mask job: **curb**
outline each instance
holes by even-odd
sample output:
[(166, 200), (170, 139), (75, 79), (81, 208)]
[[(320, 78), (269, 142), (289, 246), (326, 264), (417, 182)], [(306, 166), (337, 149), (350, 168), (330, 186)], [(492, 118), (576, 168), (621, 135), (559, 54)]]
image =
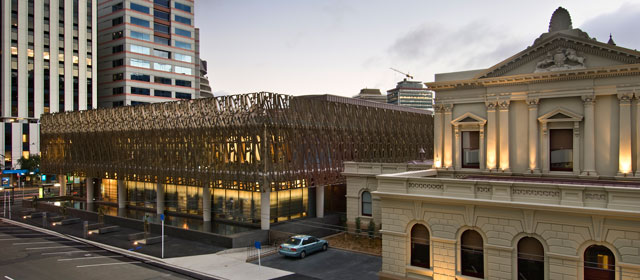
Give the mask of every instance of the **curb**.
[(107, 251), (126, 256), (144, 263), (197, 279), (210, 280), (208, 279), (223, 280), (227, 280), (229, 279), (218, 276), (192, 270), (182, 267), (169, 264), (158, 258), (116, 247), (85, 239), (65, 234), (60, 233), (47, 229), (4, 218), (0, 218), (0, 221), (30, 229), (36, 231), (55, 236), (87, 244)]

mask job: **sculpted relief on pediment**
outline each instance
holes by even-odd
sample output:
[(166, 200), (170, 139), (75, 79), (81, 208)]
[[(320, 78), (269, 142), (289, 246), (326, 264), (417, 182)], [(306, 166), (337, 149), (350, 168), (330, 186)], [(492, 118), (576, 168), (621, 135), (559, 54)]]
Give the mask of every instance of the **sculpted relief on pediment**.
[(548, 52), (544, 58), (537, 62), (536, 66), (535, 73), (556, 71), (560, 71), (581, 69), (585, 69), (585, 57), (579, 56), (575, 50), (571, 48), (559, 48), (555, 50)]

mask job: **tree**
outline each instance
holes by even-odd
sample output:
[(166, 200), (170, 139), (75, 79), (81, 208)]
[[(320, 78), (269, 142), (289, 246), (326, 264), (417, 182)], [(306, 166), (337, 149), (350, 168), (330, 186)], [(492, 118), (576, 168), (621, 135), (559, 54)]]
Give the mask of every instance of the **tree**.
[[(19, 164), (21, 169), (26, 169), (29, 173), (34, 172), (35, 176), (39, 176), (40, 156), (40, 155), (35, 154), (31, 154), (28, 158), (22, 157), (18, 160), (18, 164)], [(34, 175), (30, 174), (26, 175), (29, 176), (31, 184), (33, 185), (34, 179)]]

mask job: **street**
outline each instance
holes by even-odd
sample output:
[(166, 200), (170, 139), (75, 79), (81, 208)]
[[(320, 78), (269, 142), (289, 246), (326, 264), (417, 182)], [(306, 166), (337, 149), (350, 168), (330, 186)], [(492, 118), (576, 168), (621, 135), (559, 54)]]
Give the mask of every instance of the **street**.
[(0, 274), (0, 279), (16, 280), (29, 279), (116, 279), (120, 280), (127, 279), (192, 279), (133, 259), (66, 238), (50, 235), (14, 225), (0, 220)]

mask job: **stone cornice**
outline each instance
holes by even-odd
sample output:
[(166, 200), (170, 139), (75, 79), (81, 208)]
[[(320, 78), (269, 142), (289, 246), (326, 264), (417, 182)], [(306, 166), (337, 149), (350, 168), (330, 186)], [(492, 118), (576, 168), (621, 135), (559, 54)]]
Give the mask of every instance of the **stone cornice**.
[(425, 83), (430, 89), (438, 91), (443, 91), (464, 88), (476, 88), (502, 86), (525, 84), (529, 84), (544, 83), (558, 81), (575, 80), (601, 78), (623, 76), (629, 76), (640, 75), (640, 63), (636, 64), (632, 64), (608, 66), (604, 67), (564, 71), (535, 73), (498, 77), (474, 79)]

